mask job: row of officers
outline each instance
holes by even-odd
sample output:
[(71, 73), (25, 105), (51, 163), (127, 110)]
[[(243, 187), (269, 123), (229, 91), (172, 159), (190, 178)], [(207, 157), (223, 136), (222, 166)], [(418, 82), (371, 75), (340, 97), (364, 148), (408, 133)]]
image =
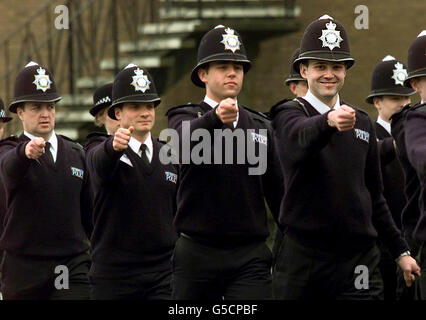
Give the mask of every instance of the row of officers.
[[(191, 81), (206, 92), (203, 101), (170, 108), (167, 113), (168, 125), (184, 138), (183, 123), (188, 122), (190, 133), (202, 128), (213, 134), (217, 130), (243, 130), (255, 143), (257, 150), (263, 145), (267, 169), (262, 175), (249, 175), (249, 161), (227, 164), (165, 163), (159, 159), (164, 143), (150, 135), (155, 122), (155, 109), (160, 102), (152, 77), (145, 68), (130, 64), (115, 76), (114, 83), (99, 87), (94, 94), (94, 105), (90, 112), (99, 126), (104, 125), (107, 133), (91, 133), (83, 147), (55, 132), (55, 103), (60, 100), (52, 74), (46, 67), (31, 62), (18, 73), (9, 110), (21, 119), (24, 131), (19, 137), (10, 137), (0, 141), (0, 207), (1, 291), (4, 299), (182, 299), (191, 300), (268, 299), (311, 300), (334, 299), (426, 299), (426, 214), (425, 209), (426, 169), (426, 32), (421, 32), (408, 49), (408, 66), (391, 56), (385, 57), (373, 71), (370, 93), (366, 100), (377, 108), (379, 115), (376, 123), (361, 109), (342, 100), (339, 94), (348, 71), (355, 62), (350, 53), (348, 35), (341, 23), (325, 14), (307, 27), (291, 62), (291, 72), (286, 82), (297, 98), (278, 102), (266, 116), (242, 106), (237, 98), (251, 64), (237, 30), (219, 25), (205, 34), (198, 48), (198, 62), (191, 74)], [(273, 252), (264, 243), (269, 234), (266, 203), (277, 225)], [(57, 286), (58, 265), (67, 269), (67, 288)], [(421, 103), (410, 105), (410, 96), (416, 92), (421, 96)], [(223, 155), (211, 139), (212, 158)], [(1, 110), (1, 125), (10, 120)], [(239, 140), (233, 139), (232, 150), (237, 151)], [(193, 138), (190, 143), (191, 152), (197, 147)], [(360, 287), (359, 275), (365, 277)]]

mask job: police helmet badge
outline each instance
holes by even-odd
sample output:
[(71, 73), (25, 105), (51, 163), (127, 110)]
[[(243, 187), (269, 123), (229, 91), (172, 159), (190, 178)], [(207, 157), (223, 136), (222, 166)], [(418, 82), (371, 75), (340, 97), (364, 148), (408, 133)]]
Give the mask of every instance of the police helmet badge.
[(240, 45), (241, 43), (237, 35), (235, 35), (235, 31), (232, 29), (228, 27), (229, 28), (225, 29), (226, 34), (222, 35), (223, 39), (220, 43), (224, 44), (225, 48), (225, 50), (231, 50), (234, 54), (236, 50), (240, 50)]
[(402, 64), (398, 62), (395, 65), (395, 69), (393, 69), (393, 74), (392, 78), (394, 79), (396, 85), (400, 85), (403, 86), (405, 80), (408, 76), (407, 70), (403, 68), (403, 64)]
[(144, 93), (146, 93), (144, 92), (150, 89), (150, 86), (151, 82), (148, 78), (148, 76), (143, 74), (143, 70), (142, 70), (138, 68), (133, 72), (137, 75), (133, 76), (132, 77), (133, 81), (132, 81), (131, 85), (135, 87), (135, 91), (141, 91)]
[(41, 67), (37, 69), (37, 75), (34, 75), (35, 79), (32, 83), (36, 85), (36, 89), (45, 92), (49, 89), (52, 82), (49, 77), (49, 75), (46, 75), (46, 70)]
[[(327, 47), (331, 50), (332, 50), (336, 47), (340, 48), (340, 44), (343, 40), (343, 39), (340, 35), (340, 31), (337, 31), (336, 28), (337, 25), (331, 21), (330, 22), (325, 24), (327, 29), (323, 29), (321, 37), (317, 38), (322, 41), (322, 47)], [(328, 16), (324, 16), (319, 19), (329, 18), (333, 19), (332, 18)]]

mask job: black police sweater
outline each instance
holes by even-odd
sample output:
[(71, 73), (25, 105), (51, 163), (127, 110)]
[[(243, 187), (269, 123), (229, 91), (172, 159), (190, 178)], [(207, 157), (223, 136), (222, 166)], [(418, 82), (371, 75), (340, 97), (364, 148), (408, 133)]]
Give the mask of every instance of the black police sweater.
[[(164, 165), (160, 162), (159, 155), (160, 149), (163, 145), (153, 139), (153, 155), (151, 166), (146, 166), (141, 158), (130, 147), (123, 152), (116, 152), (112, 146), (112, 136), (92, 148), (88, 145), (87, 162), (90, 170), (94, 195), (94, 230), (91, 238), (92, 256), (93, 263), (90, 273), (97, 277), (111, 278), (126, 277), (135, 273), (165, 270), (171, 267), (170, 260), (177, 236), (173, 223), (176, 206), (176, 197), (177, 181), (169, 177), (178, 174), (173, 164)], [(127, 156), (127, 163), (120, 159), (123, 155)]]
[(320, 115), (306, 100), (298, 98), (304, 104), (304, 108), (294, 101), (285, 103), (276, 108), (273, 122), (280, 159), (283, 168), (285, 181), (285, 193), (283, 198), (279, 220), (287, 229), (288, 234), (306, 245), (343, 254), (350, 254), (373, 246), (378, 233), (389, 248), (393, 257), (396, 257), (408, 248), (395, 225), (382, 194), (382, 185), (376, 137), (374, 126), (366, 113), (356, 109), (356, 122), (354, 130), (341, 132), (327, 124), (327, 113)]
[(402, 231), (405, 237), (413, 237), (413, 231), (419, 220), (420, 214), (418, 203), (421, 190), (421, 184), (415, 169), (412, 166), (408, 158), (405, 142), (405, 121), (407, 113), (412, 107), (408, 105), (391, 116), (391, 132), (393, 137), (394, 137), (397, 148), (397, 155), (404, 171), (405, 177), (405, 183), (404, 190), (406, 201), (407, 201), (402, 213)]
[(381, 169), (384, 189), (383, 190), (383, 194), (391, 212), (395, 223), (399, 230), (401, 228), (401, 215), (406, 202), (404, 192), (404, 173), (396, 153), (393, 143), (394, 139), (380, 124), (376, 122), (375, 125), (378, 141)]
[[(265, 205), (265, 198), (275, 219), (278, 217), (280, 201), (283, 193), (282, 175), (274, 145), (270, 121), (264, 117), (239, 105), (239, 119), (236, 129), (243, 129), (245, 137), (247, 133), (246, 129), (254, 129), (258, 134), (260, 129), (267, 129), (267, 163), (267, 171), (261, 175), (249, 175), (247, 170), (250, 166), (246, 158), (243, 164), (237, 164), (236, 152), (237, 148), (237, 142), (234, 138), (232, 146), (233, 162), (229, 164), (223, 164), (224, 153), (222, 149), (222, 164), (214, 164), (214, 156), (219, 151), (214, 148), (214, 129), (234, 129), (227, 125), (224, 125), (217, 116), (214, 109), (202, 101), (200, 104), (190, 104), (172, 108), (167, 113), (169, 127), (178, 131), (181, 144), (182, 142), (182, 121), (189, 121), (191, 134), (198, 128), (207, 129), (211, 134), (211, 164), (196, 164), (191, 160), (189, 164), (181, 163), (180, 182), (178, 193), (178, 207), (175, 221), (178, 231), (186, 234), (198, 240), (214, 246), (233, 245), (238, 243), (265, 240), (269, 233)], [(192, 142), (192, 147), (196, 146), (199, 142)], [(255, 142), (257, 149), (260, 142)], [(181, 158), (185, 155), (180, 153)]]
[(426, 241), (426, 164), (426, 103), (415, 107), (407, 113), (405, 128), (405, 135), (407, 155), (411, 164), (416, 171), (421, 182), (421, 192), (419, 198), (419, 205), (420, 217), (417, 225), (414, 231), (414, 237), (422, 241)]
[(43, 156), (36, 160), (28, 159), (25, 155), (25, 147), (30, 140), (23, 134), (18, 138), (11, 138), (4, 140), (0, 143), (0, 174), (6, 189), (6, 204), (7, 208), (4, 220), (4, 231), (0, 240), (0, 248), (13, 253), (27, 256), (50, 257), (63, 257), (77, 254), (87, 250), (88, 246), (83, 223), (87, 212), (84, 204), (82, 195), (85, 191), (85, 169), (84, 152), (80, 146), (58, 135), (58, 150), (56, 163), (52, 166), (46, 162), (46, 157)]

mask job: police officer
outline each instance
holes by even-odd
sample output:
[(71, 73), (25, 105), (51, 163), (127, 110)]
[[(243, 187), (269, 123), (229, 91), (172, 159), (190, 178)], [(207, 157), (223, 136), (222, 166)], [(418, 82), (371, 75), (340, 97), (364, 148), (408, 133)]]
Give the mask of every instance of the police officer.
[(7, 117), (4, 108), (4, 104), (2, 99), (0, 97), (0, 141), (3, 137), (4, 133), (4, 124), (12, 120), (12, 118), (11, 117)]
[(426, 236), (426, 144), (426, 59), (425, 51), (426, 45), (426, 30), (423, 30), (411, 44), (408, 53), (408, 76), (405, 82), (405, 86), (415, 89), (420, 96), (421, 100), (419, 103), (410, 108), (407, 108), (405, 118), (405, 139), (406, 153), (412, 167), (418, 175), (421, 185), (419, 197), (419, 212), (420, 214), (418, 222), (414, 230), (414, 237), (420, 244), (420, 248), (418, 256), (422, 272), (419, 283), (420, 288), (418, 297), (422, 300), (426, 300), (426, 279), (425, 275), (426, 269), (426, 250), (425, 246)]
[[(414, 235), (414, 230), (418, 224), (420, 215), (419, 200), (421, 192), (421, 184), (419, 176), (415, 168), (411, 164), (407, 152), (405, 140), (405, 129), (406, 119), (411, 110), (420, 106), (422, 102), (412, 105), (407, 105), (402, 109), (394, 114), (391, 118), (391, 133), (395, 140), (397, 155), (403, 168), (405, 176), (405, 182), (404, 191), (407, 202), (403, 210), (401, 223), (402, 233), (409, 245), (413, 256), (417, 256), (421, 245), (421, 240)], [(407, 87), (414, 88), (411, 82), (415, 85), (423, 83), (420, 81), (424, 75), (424, 34), (420, 33), (418, 38), (411, 44), (408, 54), (408, 76), (404, 82)], [(411, 292), (411, 299), (419, 298), (419, 296), (414, 296), (415, 292)], [(415, 90), (421, 93), (421, 86)]]
[(9, 107), (9, 111), (17, 114), (23, 125), (24, 132), (18, 137), (13, 137), (3, 140), (0, 144), (0, 175), (6, 189), (6, 212), (3, 233), (0, 240), (0, 248), (5, 250), (1, 288), (5, 299), (88, 299), (89, 285), (87, 276), (89, 261), (87, 240), (83, 226), (84, 220), (85, 169), (84, 154), (81, 146), (65, 137), (54, 134), (56, 102), (61, 99), (56, 90), (56, 86), (50, 70), (31, 61), (17, 74), (14, 90), (14, 98)]
[[(382, 178), (384, 187), (383, 194), (386, 201), (392, 214), (393, 219), (398, 229), (401, 229), (401, 214), (406, 202), (404, 195), (404, 173), (396, 154), (393, 137), (391, 135), (390, 117), (405, 105), (410, 102), (409, 96), (415, 93), (415, 91), (404, 86), (404, 81), (407, 76), (407, 72), (406, 67), (402, 61), (397, 60), (393, 57), (388, 55), (379, 63), (375, 67), (372, 74), (371, 83), (371, 90), (366, 99), (367, 103), (374, 104), (378, 112), (378, 116), (375, 126), (378, 141)], [(396, 300), (397, 294), (397, 270), (396, 265), (389, 251), (379, 239), (378, 244), (381, 253), (380, 268), (384, 284), (384, 300)], [(400, 296), (406, 287), (401, 273), (400, 276), (399, 294)]]
[(176, 209), (177, 171), (173, 164), (164, 164), (160, 161), (163, 144), (152, 137), (151, 132), (155, 122), (155, 108), (160, 102), (153, 80), (146, 69), (130, 64), (115, 76), (112, 92), (112, 104), (108, 111), (108, 116), (120, 123), (120, 128), (112, 135), (87, 152), (87, 160), (94, 190), (94, 229), (91, 239), (92, 255), (93, 263), (90, 271), (91, 291), (91, 299), (132, 299), (161, 300), (170, 299), (171, 291), (170, 281), (171, 277), (171, 268), (170, 261), (177, 235), (172, 222)]
[[(0, 179), (0, 238), (3, 230), (3, 220), (5, 213), (6, 208), (5, 207), (6, 204), (5, 193), (6, 192), (1, 181)], [(0, 97), (0, 141), (3, 137), (4, 131), (4, 124), (12, 120), (12, 118), (10, 117), (6, 117), (6, 113), (5, 113), (3, 100)], [(1, 278), (1, 268), (3, 255), (3, 251), (1, 249), (0, 252), (0, 280)]]
[(111, 106), (112, 100), (112, 91), (113, 83), (108, 83), (96, 89), (93, 95), (93, 101), (94, 105), (89, 111), (91, 115), (95, 118), (95, 124), (99, 127), (104, 126), (106, 131), (108, 135), (113, 135), (120, 126), (118, 121), (108, 117), (107, 112), (108, 108)]
[[(191, 80), (197, 86), (205, 89), (206, 93), (203, 102), (174, 107), (167, 112), (169, 127), (178, 131), (181, 146), (175, 149), (180, 151), (181, 167), (181, 178), (178, 193), (178, 207), (175, 224), (180, 234), (173, 256), (173, 299), (211, 300), (232, 299), (268, 299), (272, 297), (270, 268), (271, 264), (271, 252), (264, 242), (269, 234), (264, 200), (265, 196), (273, 215), (276, 219), (282, 192), (282, 178), (271, 132), (269, 120), (264, 116), (241, 105), (237, 98), (242, 87), (244, 74), (249, 70), (251, 64), (247, 57), (242, 40), (236, 30), (220, 25), (206, 33), (201, 40), (198, 50), (198, 62), (191, 74)], [(197, 145), (193, 141), (189, 149), (184, 148), (192, 140), (189, 135), (207, 131), (210, 138), (202, 161), (192, 157), (197, 150)], [(259, 170), (251, 176), (250, 169), (254, 169), (248, 162), (249, 155), (245, 143), (247, 139), (257, 151), (266, 171)], [(225, 133), (239, 135), (243, 138), (232, 140), (224, 150), (214, 140), (221, 141)], [(233, 155), (232, 161), (224, 163), (224, 158)], [(237, 163), (236, 155), (244, 160)]]
[[(402, 269), (407, 283), (411, 284), (419, 268), (410, 256), (407, 245), (396, 227), (382, 194), (376, 135), (373, 124), (365, 112), (348, 105), (340, 99), (339, 92), (343, 86), (347, 70), (353, 65), (354, 60), (350, 55), (349, 43), (344, 27), (330, 16), (325, 15), (311, 23), (305, 31), (301, 43), (301, 52), (294, 65), (307, 80), (309, 89), (306, 95), (296, 101), (287, 102), (276, 108), (276, 114), (273, 121), (285, 182), (285, 194), (282, 201), (279, 222), (287, 230), (276, 266), (276, 272), (280, 272), (281, 290), (280, 299), (373, 299), (382, 297), (383, 288), (379, 270), (380, 253), (375, 244), (377, 233), (381, 236)], [(359, 276), (365, 279), (361, 282)]]
[(91, 115), (95, 118), (94, 121), (96, 126), (105, 128), (106, 133), (100, 132), (93, 132), (88, 135), (84, 147), (85, 152), (97, 145), (99, 143), (105, 140), (108, 136), (113, 135), (120, 126), (120, 122), (108, 116), (108, 110), (112, 103), (112, 91), (113, 83), (108, 83), (96, 89), (93, 95), (93, 107), (89, 111)]
[(308, 85), (306, 79), (303, 78), (298, 71), (299, 70), (294, 70), (293, 65), (294, 61), (299, 57), (300, 52), (300, 48), (297, 48), (293, 53), (292, 58), (290, 62), (290, 70), (289, 75), (285, 81), (285, 85), (287, 85), (292, 93), (297, 97), (303, 97), (306, 93), (308, 89)]

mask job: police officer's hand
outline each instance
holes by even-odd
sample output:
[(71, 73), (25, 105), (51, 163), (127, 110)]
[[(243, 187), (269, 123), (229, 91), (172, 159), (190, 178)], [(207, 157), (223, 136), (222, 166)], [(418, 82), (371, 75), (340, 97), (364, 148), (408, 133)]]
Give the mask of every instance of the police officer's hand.
[(45, 149), (45, 140), (41, 137), (35, 137), (29, 142), (27, 144), (25, 148), (25, 155), (30, 159), (37, 159), (44, 153)]
[(402, 257), (398, 259), (397, 263), (403, 272), (404, 279), (406, 283), (406, 284), (409, 288), (413, 283), (415, 279), (415, 275), (420, 276), (420, 267), (417, 265), (416, 260), (411, 257), (411, 256), (407, 255)]
[(238, 108), (236, 105), (236, 100), (231, 98), (227, 98), (227, 99), (222, 100), (219, 105), (216, 109), (216, 114), (221, 121), (225, 124), (232, 124), (237, 118)]
[(133, 126), (132, 126), (127, 129), (125, 128), (120, 128), (115, 132), (113, 142), (113, 149), (116, 151), (122, 151), (128, 148), (128, 144), (130, 140), (131, 136), (132, 133), (134, 129)]
[(328, 118), (330, 126), (335, 127), (340, 131), (345, 131), (353, 129), (356, 121), (355, 110), (352, 108), (346, 105), (341, 105), (341, 107), (328, 113)]

